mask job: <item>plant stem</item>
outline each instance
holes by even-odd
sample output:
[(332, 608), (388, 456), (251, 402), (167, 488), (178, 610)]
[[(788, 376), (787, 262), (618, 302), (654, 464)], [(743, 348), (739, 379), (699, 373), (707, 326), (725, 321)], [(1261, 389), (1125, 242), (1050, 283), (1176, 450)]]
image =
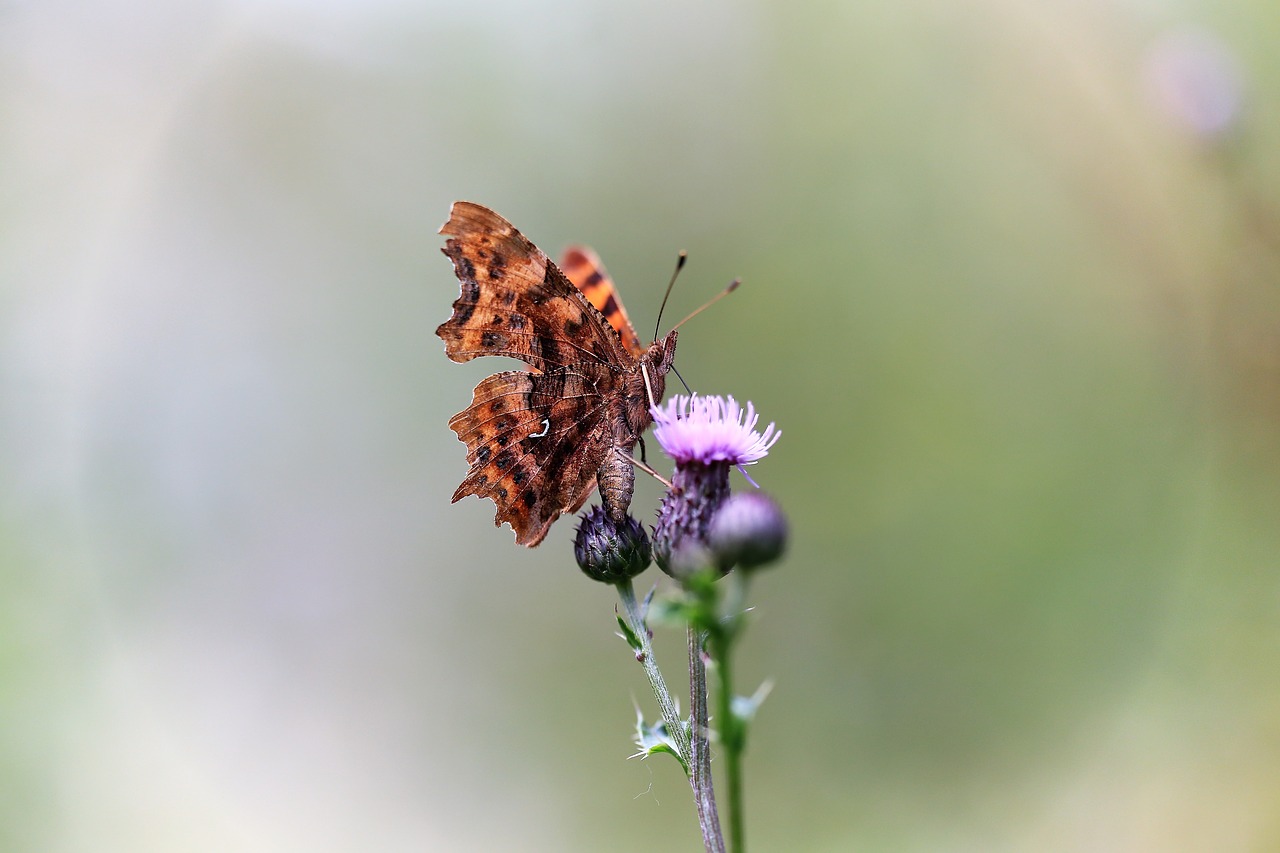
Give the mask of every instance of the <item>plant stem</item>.
[(725, 853), (725, 845), (719, 819), (710, 764), (710, 746), (708, 737), (706, 669), (702, 654), (706, 634), (697, 630), (691, 625), (688, 629), (689, 672), (691, 705), (690, 716), (692, 763), (691, 784), (693, 788), (706, 853)]
[(745, 723), (734, 713), (733, 702), (734, 698), (732, 660), (732, 647), (738, 635), (744, 613), (747, 581), (743, 572), (734, 572), (727, 578), (728, 588), (723, 619), (709, 637), (712, 654), (719, 676), (719, 688), (717, 692), (717, 726), (725, 759), (725, 778), (728, 788), (727, 799), (731, 853), (745, 853), (743, 787), (741, 761), (745, 745)]
[(741, 759), (743, 741), (741, 722), (734, 717), (732, 706), (732, 676), (727, 643), (723, 643), (716, 659), (720, 680), (717, 699), (718, 710), (717, 717), (720, 741), (724, 749), (725, 765), (725, 778), (728, 788), (728, 815), (731, 850), (735, 853), (743, 853), (745, 846), (743, 818)]
[(692, 760), (689, 733), (679, 716), (678, 711), (655, 660), (649, 631), (641, 615), (631, 580), (627, 579), (616, 584), (628, 623), (641, 645), (637, 658), (643, 666), (658, 704), (668, 734), (677, 752), (677, 756), (685, 768), (687, 774), (691, 774)]

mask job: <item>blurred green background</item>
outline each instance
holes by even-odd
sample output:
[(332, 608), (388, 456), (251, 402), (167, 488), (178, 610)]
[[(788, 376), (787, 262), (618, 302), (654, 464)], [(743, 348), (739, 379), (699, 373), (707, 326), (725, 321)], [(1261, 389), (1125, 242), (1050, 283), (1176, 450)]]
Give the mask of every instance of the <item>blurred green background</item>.
[[(751, 399), (785, 436), (752, 474), (790, 513), (794, 539), (788, 561), (761, 578), (739, 669), (744, 691), (775, 678), (748, 754), (749, 835), (754, 850), (1257, 851), (1280, 849), (1280, 68), (1276, 2), (1050, 2), (471, 4), (385, 0), (51, 3), (0, 9), (0, 849), (17, 851), (698, 850), (689, 792), (673, 761), (627, 761), (634, 700), (653, 713), (641, 672), (614, 633), (612, 590), (583, 580), (571, 558), (572, 521), (562, 521), (538, 550), (517, 549), (486, 501), (448, 502), (466, 466), (448, 422), (495, 363), (450, 364), (434, 334), (458, 289), (435, 232), (458, 197), (493, 206), (551, 254), (578, 240), (598, 248), (646, 337), (678, 249), (690, 254), (667, 324), (740, 275), (743, 289), (682, 329), (678, 368), (697, 390)], [(679, 674), (683, 638), (669, 630), (656, 637), (667, 670)], [(647, 518), (661, 492), (645, 478), (633, 508)]]

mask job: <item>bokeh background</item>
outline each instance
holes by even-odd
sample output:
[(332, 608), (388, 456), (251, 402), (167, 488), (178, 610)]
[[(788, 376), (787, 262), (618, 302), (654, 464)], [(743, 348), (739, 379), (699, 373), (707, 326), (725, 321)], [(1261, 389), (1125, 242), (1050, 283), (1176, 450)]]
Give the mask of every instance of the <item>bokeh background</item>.
[[(571, 560), (571, 520), (534, 551), (517, 548), (487, 502), (448, 503), (465, 455), (446, 423), (494, 363), (450, 364), (434, 334), (458, 289), (435, 232), (456, 197), (491, 205), (552, 254), (578, 240), (600, 250), (646, 336), (678, 249), (691, 253), (666, 324), (740, 275), (742, 290), (683, 328), (677, 365), (696, 390), (751, 399), (785, 436), (753, 473), (794, 522), (789, 560), (760, 579), (739, 669), (744, 689), (774, 678), (748, 757), (749, 832), (754, 850), (1258, 851), (1280, 849), (1280, 7), (1273, 0), (840, 2), (454, 3), (378, 0), (71, 3), (53, 0), (0, 8), (0, 849), (17, 851), (698, 850), (688, 790), (673, 761), (628, 761), (634, 701), (653, 714), (641, 672), (614, 633), (612, 590), (584, 580)], [(679, 674), (682, 637), (664, 631), (657, 652)], [(648, 516), (661, 492), (646, 479), (634, 509)]]

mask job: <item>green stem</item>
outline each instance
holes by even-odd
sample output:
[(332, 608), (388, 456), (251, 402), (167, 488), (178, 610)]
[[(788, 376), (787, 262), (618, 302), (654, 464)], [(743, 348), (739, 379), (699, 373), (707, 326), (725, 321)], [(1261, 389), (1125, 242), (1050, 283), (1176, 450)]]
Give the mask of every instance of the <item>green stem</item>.
[(657, 701), (668, 734), (677, 752), (677, 756), (684, 767), (687, 774), (691, 773), (692, 760), (689, 733), (680, 718), (675, 704), (655, 660), (649, 632), (641, 615), (631, 580), (627, 579), (616, 584), (628, 623), (641, 645), (636, 658), (641, 662)]
[(735, 694), (733, 688), (732, 647), (737, 637), (744, 613), (746, 594), (746, 580), (743, 572), (734, 572), (727, 578), (729, 589), (727, 594), (723, 620), (711, 636), (713, 656), (719, 675), (717, 702), (718, 729), (725, 756), (725, 778), (728, 788), (727, 801), (731, 853), (745, 853), (745, 843), (742, 764), (746, 736), (744, 722), (735, 715), (732, 705)]
[(732, 674), (727, 643), (722, 643), (717, 658), (717, 666), (720, 677), (717, 706), (718, 728), (725, 759), (725, 778), (728, 788), (727, 798), (730, 848), (733, 853), (743, 853), (745, 846), (743, 823), (743, 805), (741, 764), (742, 744), (741, 723), (735, 719), (732, 709)]
[(690, 625), (688, 631), (689, 672), (691, 705), (690, 720), (692, 759), (692, 772), (690, 780), (694, 793), (705, 850), (709, 853), (725, 853), (725, 844), (719, 820), (710, 761), (709, 730), (707, 716), (707, 688), (705, 664), (702, 652), (707, 635)]

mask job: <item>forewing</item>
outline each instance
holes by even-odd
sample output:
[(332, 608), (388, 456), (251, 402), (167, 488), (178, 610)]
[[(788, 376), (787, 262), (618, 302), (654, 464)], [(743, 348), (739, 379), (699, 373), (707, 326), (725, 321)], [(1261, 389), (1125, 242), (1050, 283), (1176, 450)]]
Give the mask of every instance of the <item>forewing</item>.
[(435, 331), (445, 342), (447, 356), (458, 363), (488, 354), (515, 357), (541, 372), (585, 361), (617, 366), (634, 360), (605, 316), (582, 295), (548, 257), (501, 216), (478, 204), (456, 201), (441, 233), (449, 237), (443, 251), (452, 261), (462, 288), (459, 298), (453, 303), (453, 316)]
[(637, 358), (646, 352), (630, 321), (615, 285), (596, 253), (587, 246), (574, 246), (567, 249), (562, 256), (561, 267), (565, 275), (572, 283), (605, 318), (618, 333), (625, 348)]
[(611, 375), (592, 365), (581, 365), (540, 374), (524, 371), (502, 372), (489, 377), (476, 386), (470, 407), (452, 418), (449, 425), (466, 445), (470, 471), (452, 497), (456, 501), (467, 495), (491, 498), (498, 508), (494, 524), (510, 523), (520, 545), (536, 546), (561, 513), (578, 511), (594, 488), (603, 457), (612, 447), (604, 416)]

